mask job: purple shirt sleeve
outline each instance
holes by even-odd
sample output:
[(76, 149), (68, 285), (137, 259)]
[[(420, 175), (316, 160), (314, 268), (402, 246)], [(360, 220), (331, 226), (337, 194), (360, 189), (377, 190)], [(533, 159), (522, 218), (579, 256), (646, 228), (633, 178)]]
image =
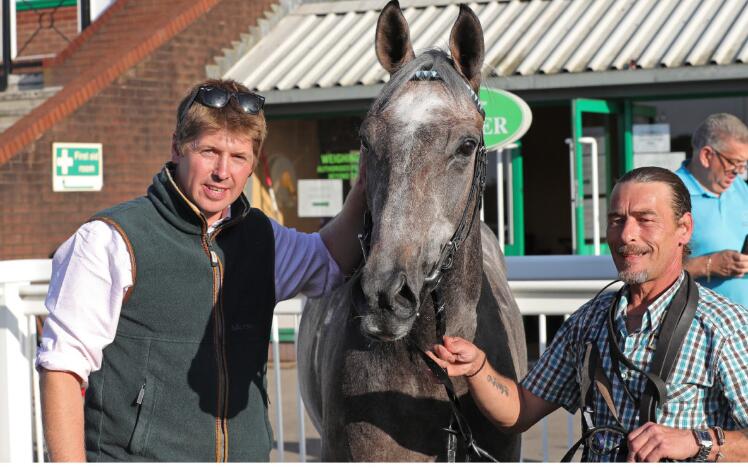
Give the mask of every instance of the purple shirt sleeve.
[(324, 294), (343, 282), (344, 278), (337, 263), (331, 256), (318, 233), (307, 234), (283, 226), (271, 219), (275, 240), (275, 284), (276, 302), (291, 298), (301, 293), (309, 297), (316, 297)]

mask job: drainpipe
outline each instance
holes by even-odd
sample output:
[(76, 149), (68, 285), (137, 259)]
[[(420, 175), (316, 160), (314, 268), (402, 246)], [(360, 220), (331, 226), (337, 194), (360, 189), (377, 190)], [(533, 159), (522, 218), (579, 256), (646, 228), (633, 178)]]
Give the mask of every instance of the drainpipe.
[(0, 92), (4, 92), (7, 89), (9, 76), (11, 72), (11, 19), (10, 0), (2, 0), (2, 46), (3, 68), (2, 77), (0, 77)]

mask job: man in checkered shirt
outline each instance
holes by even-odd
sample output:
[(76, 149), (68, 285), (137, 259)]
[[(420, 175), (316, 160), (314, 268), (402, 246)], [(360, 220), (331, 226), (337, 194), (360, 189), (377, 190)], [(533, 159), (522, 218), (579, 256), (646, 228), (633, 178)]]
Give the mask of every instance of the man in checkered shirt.
[[(667, 397), (656, 408), (656, 422), (639, 423), (638, 401), (632, 401), (623, 388), (622, 379), (633, 397), (639, 399), (647, 382), (643, 375), (620, 364), (620, 377), (612, 369), (606, 321), (615, 293), (606, 293), (580, 307), (561, 327), (550, 346), (525, 378), (519, 383), (500, 375), (485, 362), (485, 353), (468, 341), (455, 337), (444, 337), (444, 345), (435, 345), (432, 356), (453, 376), (465, 376), (472, 394), (486, 416), (498, 426), (512, 432), (523, 432), (548, 414), (562, 406), (573, 414), (580, 406), (580, 386), (586, 343), (594, 342), (599, 352), (601, 365), (612, 386), (612, 396), (625, 436), (612, 431), (602, 431), (587, 440), (582, 461), (626, 461), (695, 460), (699, 456), (710, 461), (748, 460), (748, 333), (748, 311), (708, 288), (698, 286), (699, 298), (695, 315), (684, 340), (667, 384)], [(613, 189), (608, 216), (607, 239), (620, 278), (625, 284), (615, 315), (614, 327), (621, 352), (641, 369), (649, 369), (658, 340), (658, 333), (668, 306), (685, 278), (683, 266), (693, 228), (689, 193), (678, 177), (666, 169), (647, 167), (633, 170), (622, 177)], [(598, 390), (593, 390), (593, 427), (617, 424)]]

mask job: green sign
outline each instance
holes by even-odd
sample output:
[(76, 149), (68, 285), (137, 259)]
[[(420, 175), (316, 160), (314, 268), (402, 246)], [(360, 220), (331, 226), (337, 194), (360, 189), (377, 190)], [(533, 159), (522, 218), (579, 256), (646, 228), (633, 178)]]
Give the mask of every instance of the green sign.
[(317, 166), (317, 171), (320, 176), (327, 179), (353, 180), (357, 177), (358, 173), (359, 155), (359, 151), (353, 151), (349, 153), (327, 153), (320, 155), (320, 165)]
[(101, 190), (103, 183), (103, 167), (102, 145), (98, 143), (54, 143), (52, 153), (53, 191), (96, 191)]
[(499, 149), (517, 141), (526, 133), (532, 123), (532, 115), (529, 106), (519, 97), (507, 91), (489, 88), (480, 88), (480, 99), (486, 113), (484, 124), (484, 138), (487, 149)]

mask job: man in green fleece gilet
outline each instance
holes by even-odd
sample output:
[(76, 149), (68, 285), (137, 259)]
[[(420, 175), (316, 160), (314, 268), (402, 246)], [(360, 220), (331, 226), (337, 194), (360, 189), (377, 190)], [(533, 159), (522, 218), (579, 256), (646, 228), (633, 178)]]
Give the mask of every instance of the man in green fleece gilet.
[[(309, 296), (322, 295), (340, 283), (361, 259), (356, 233), (361, 232), (366, 203), (362, 181), (356, 182), (340, 214), (319, 233), (305, 234), (282, 227), (251, 206), (242, 193), (266, 135), (262, 97), (233, 81), (210, 80), (195, 86), (179, 105), (170, 161), (154, 178), (147, 195), (99, 212), (59, 248), (55, 256), (46, 307), (50, 310), (36, 359), (41, 379), (44, 432), (51, 461), (268, 461), (273, 438), (267, 416), (266, 366), (273, 305), (300, 292)], [(81, 388), (85, 388), (85, 402), (81, 398)]]

